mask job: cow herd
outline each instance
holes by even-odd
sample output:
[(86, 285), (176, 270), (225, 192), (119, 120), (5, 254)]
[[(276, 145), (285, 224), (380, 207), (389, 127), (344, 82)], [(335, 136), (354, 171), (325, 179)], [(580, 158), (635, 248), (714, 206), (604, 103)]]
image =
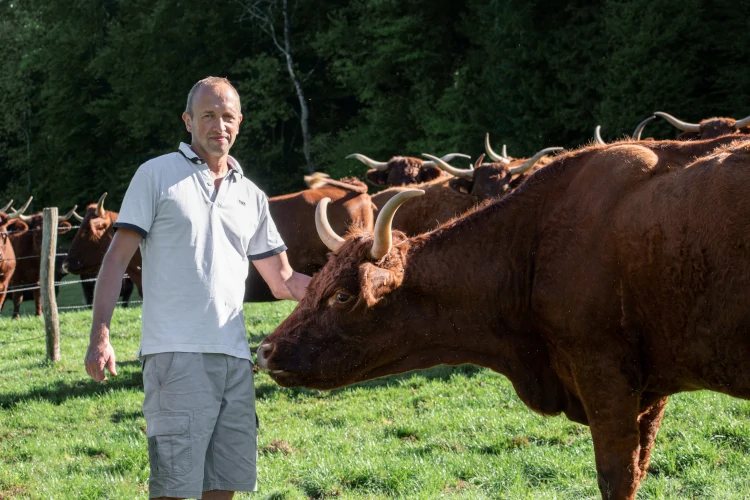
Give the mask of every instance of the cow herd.
[[(604, 498), (631, 499), (646, 475), (653, 445), (669, 394), (704, 388), (747, 399), (750, 393), (750, 302), (750, 119), (712, 118), (693, 125), (660, 111), (639, 124), (632, 137), (607, 144), (599, 138), (579, 149), (545, 148), (527, 159), (496, 152), (485, 136), (485, 155), (461, 168), (450, 164), (470, 157), (458, 153), (420, 158), (396, 156), (384, 163), (358, 153), (348, 156), (367, 165), (366, 181), (387, 188), (371, 196), (364, 182), (353, 178), (335, 180), (321, 173), (304, 178), (309, 189), (269, 199), (269, 207), (296, 271), (314, 275), (304, 300), (258, 348), (258, 364), (282, 385), (330, 389), (381, 376), (443, 364), (474, 363), (507, 375), (524, 404), (544, 415), (560, 414), (591, 427), (600, 489)], [(66, 273), (95, 275), (111, 240), (118, 213), (104, 208), (106, 193), (79, 218), (81, 223), (61, 268)], [(7, 205), (0, 214), (0, 288), (14, 282), (13, 255), (29, 250), (12, 242), (35, 224)], [(677, 140), (640, 139), (644, 127), (657, 116), (682, 130)], [(275, 300), (251, 265), (245, 301)], [(141, 257), (138, 251), (126, 270), (141, 291)]]

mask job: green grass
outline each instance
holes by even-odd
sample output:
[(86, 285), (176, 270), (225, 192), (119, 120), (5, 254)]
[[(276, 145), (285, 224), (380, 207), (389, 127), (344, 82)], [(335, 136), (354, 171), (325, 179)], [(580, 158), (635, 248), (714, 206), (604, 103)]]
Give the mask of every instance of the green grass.
[[(599, 498), (589, 429), (560, 417), (544, 418), (530, 411), (519, 401), (507, 379), (486, 369), (464, 366), (453, 368), (444, 367), (386, 378), (331, 392), (280, 388), (262, 372), (256, 375), (260, 428), (259, 493), (235, 498), (291, 499), (322, 498), (372, 499), (387, 498), (416, 499), (540, 499)], [(40, 319), (30, 315), (15, 321), (0, 317), (0, 499), (122, 499), (147, 498), (148, 458), (142, 413), (142, 379), (136, 355), (140, 332), (139, 308), (117, 310), (113, 322), (113, 344), (118, 356), (119, 376), (101, 385), (88, 379), (82, 365), (90, 323), (90, 311), (60, 314), (62, 361), (53, 365), (44, 361), (44, 330)], [(701, 391), (672, 397), (657, 441), (651, 471), (639, 493), (639, 498), (686, 498), (729, 499), (750, 497), (750, 402)], [(246, 320), (252, 349), (292, 310), (293, 303), (246, 304)]]

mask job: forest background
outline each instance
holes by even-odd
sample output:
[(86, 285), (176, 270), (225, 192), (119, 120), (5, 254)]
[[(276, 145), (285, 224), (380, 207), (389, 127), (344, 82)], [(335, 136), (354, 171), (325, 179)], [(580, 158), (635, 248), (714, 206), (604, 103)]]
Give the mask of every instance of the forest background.
[[(525, 157), (546, 146), (576, 147), (589, 142), (598, 123), (607, 142), (631, 133), (637, 123), (655, 111), (666, 111), (692, 123), (711, 116), (742, 118), (750, 114), (750, 46), (747, 42), (750, 3), (725, 0), (607, 0), (599, 2), (530, 0), (239, 0), (223, 2), (204, 0), (0, 0), (0, 202), (35, 195), (33, 210), (93, 202), (106, 190), (113, 210), (120, 202), (132, 175), (143, 161), (176, 149), (180, 141), (190, 142), (180, 118), (192, 83), (208, 75), (228, 77), (241, 93), (244, 121), (232, 152), (252, 179), (271, 196), (304, 188), (302, 177), (312, 169), (337, 177), (364, 174), (364, 165), (344, 157), (357, 151), (382, 162), (395, 155), (465, 153), (475, 158), (483, 152), (484, 132), (490, 132), (495, 147), (507, 143), (509, 156)], [(649, 125), (644, 136), (674, 138), (675, 130), (660, 120)], [(307, 152), (300, 118), (307, 112)]]

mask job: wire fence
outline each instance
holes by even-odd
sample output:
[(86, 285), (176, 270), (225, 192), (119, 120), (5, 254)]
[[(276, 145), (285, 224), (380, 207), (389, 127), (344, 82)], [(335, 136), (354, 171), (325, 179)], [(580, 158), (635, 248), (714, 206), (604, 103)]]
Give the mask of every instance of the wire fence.
[[(41, 231), (44, 229), (42, 228), (33, 228), (29, 229), (17, 230), (5, 231), (1, 231), (8, 234), (19, 233), (32, 232)], [(79, 228), (82, 226), (78, 225), (76, 226), (72, 226), (69, 228), (63, 227), (58, 229), (66, 229), (66, 232), (70, 230)]]

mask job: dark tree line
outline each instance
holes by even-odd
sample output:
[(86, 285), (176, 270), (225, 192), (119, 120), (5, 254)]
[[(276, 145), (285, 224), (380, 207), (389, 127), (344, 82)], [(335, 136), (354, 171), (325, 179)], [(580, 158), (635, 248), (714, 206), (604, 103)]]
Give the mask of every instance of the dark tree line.
[[(589, 142), (598, 123), (606, 141), (631, 133), (635, 125), (653, 111), (664, 110), (688, 121), (719, 115), (741, 118), (750, 115), (750, 48), (745, 40), (750, 4), (725, 0), (607, 0), (597, 3), (572, 0), (564, 5), (547, 0), (351, 0), (238, 0), (219, 4), (206, 0), (72, 0), (68, 3), (37, 0), (0, 0), (0, 202), (35, 195), (35, 206), (86, 204), (107, 190), (113, 207), (118, 204), (136, 167), (148, 158), (171, 150), (189, 138), (180, 119), (188, 90), (195, 81), (207, 75), (227, 76), (241, 92), (244, 122), (233, 152), (254, 180), (271, 195), (303, 188), (302, 177), (308, 170), (301, 119), (307, 111), (309, 163), (335, 177), (364, 174), (363, 165), (343, 158), (354, 151), (382, 160), (396, 154), (464, 152), (475, 157), (482, 151), (484, 133), (489, 131), (496, 144), (508, 143), (509, 155), (525, 157), (546, 146), (574, 147)], [(669, 126), (654, 121), (645, 136), (675, 137)], [(282, 50), (288, 33), (293, 56), (291, 63)], [(254, 7), (262, 16), (247, 15)]]

